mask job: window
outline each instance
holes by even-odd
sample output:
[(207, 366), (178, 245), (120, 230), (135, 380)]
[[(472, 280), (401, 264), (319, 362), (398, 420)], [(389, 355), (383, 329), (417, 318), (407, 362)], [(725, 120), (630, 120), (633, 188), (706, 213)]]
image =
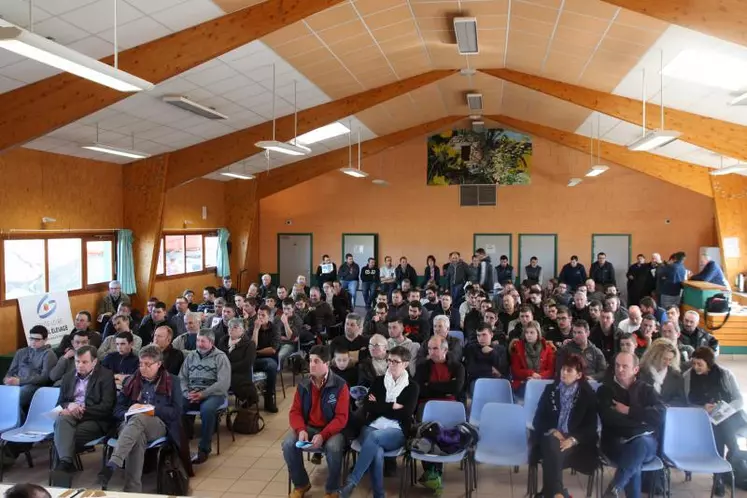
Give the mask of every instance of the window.
[(215, 232), (192, 232), (180, 234), (166, 233), (161, 240), (156, 275), (170, 277), (191, 273), (210, 271), (216, 266), (218, 241)]
[(63, 236), (15, 235), (3, 241), (2, 275), (3, 301), (45, 292), (98, 290), (105, 287), (114, 277), (114, 250), (115, 238), (113, 234), (99, 236), (67, 234)]

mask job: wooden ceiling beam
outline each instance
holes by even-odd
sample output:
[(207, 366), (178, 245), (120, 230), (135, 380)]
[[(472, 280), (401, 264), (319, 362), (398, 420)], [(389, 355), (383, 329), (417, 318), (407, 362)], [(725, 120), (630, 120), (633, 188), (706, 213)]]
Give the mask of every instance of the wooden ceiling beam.
[[(481, 71), (511, 83), (540, 92), (639, 126), (642, 121), (642, 102), (638, 100), (611, 94), (538, 76), (531, 75), (508, 69), (482, 69)], [(682, 132), (680, 139), (684, 141), (723, 155), (743, 161), (747, 160), (747, 149), (743, 146), (747, 138), (747, 126), (703, 116), (672, 108), (665, 108), (665, 124), (667, 129)], [(647, 129), (656, 129), (660, 127), (660, 106), (647, 103)]]
[[(342, 2), (344, 0), (268, 0), (258, 4), (121, 52), (119, 56), (119, 68), (157, 84), (273, 32)], [(132, 94), (120, 92), (68, 73), (63, 73), (0, 95), (0, 152), (18, 146), (115, 103)], [(113, 65), (113, 57), (107, 57), (102, 62)]]
[[(603, 141), (599, 151), (601, 157), (610, 162), (664, 181), (712, 198), (713, 194), (708, 168), (644, 152), (633, 152), (622, 146)], [(486, 118), (527, 134), (539, 137), (580, 151), (589, 154), (590, 150), (589, 138), (538, 124), (501, 115), (491, 115)]]
[[(270, 121), (245, 129), (241, 130), (165, 154), (170, 156), (167, 188), (172, 188), (210, 173), (262, 151), (254, 145), (257, 141), (271, 139), (273, 135), (272, 122)], [(455, 74), (457, 70), (434, 70), (311, 108), (298, 112), (298, 131), (299, 135), (372, 107)], [(287, 141), (294, 137), (294, 115), (288, 115), (276, 120), (276, 140)]]
[(677, 25), (742, 45), (747, 47), (747, 33), (744, 20), (747, 16), (747, 4), (741, 0), (655, 0), (602, 0), (606, 3), (610, 4), (673, 24)]
[[(257, 188), (256, 193), (256, 198), (261, 199), (316, 177), (348, 165), (348, 152), (347, 148), (340, 149), (306, 159), (256, 175)], [(361, 143), (361, 155), (364, 159), (377, 154), (387, 149), (447, 127), (463, 118), (463, 116), (449, 116), (415, 126)], [(365, 162), (362, 167), (365, 172)]]

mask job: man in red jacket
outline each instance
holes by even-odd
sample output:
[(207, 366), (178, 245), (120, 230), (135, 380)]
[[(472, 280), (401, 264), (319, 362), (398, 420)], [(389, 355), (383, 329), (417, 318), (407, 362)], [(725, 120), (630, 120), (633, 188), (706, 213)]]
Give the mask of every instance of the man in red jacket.
[(350, 394), (346, 382), (329, 370), (329, 351), (325, 346), (317, 345), (311, 348), (309, 355), (309, 377), (299, 383), (289, 415), (291, 431), (282, 443), (282, 450), (294, 487), (289, 498), (302, 498), (311, 487), (308, 474), (305, 470), (302, 449), (296, 446), (298, 442), (309, 443), (305, 450), (315, 450), (319, 449), (325, 453), (328, 469), (324, 498), (337, 498), (337, 491), (341, 486), (341, 474), (345, 444), (345, 439), (342, 432), (348, 421), (350, 402)]

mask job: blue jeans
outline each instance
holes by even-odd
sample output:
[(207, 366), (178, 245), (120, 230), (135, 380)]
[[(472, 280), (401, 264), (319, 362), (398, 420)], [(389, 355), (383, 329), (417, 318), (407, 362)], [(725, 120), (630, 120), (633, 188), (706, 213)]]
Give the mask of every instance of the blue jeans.
[(362, 281), (361, 284), (361, 291), (363, 296), (365, 307), (366, 309), (370, 309), (373, 300), (376, 293), (377, 282), (372, 282)]
[(392, 293), (396, 288), (396, 283), (384, 283), (380, 284), (380, 290), (381, 292), (385, 292), (387, 295), (388, 303), (391, 304), (391, 299)]
[(278, 358), (277, 362), (281, 369), (282, 369), (285, 361), (289, 356), (298, 350), (297, 344), (286, 343), (281, 345), (278, 351)]
[(356, 301), (358, 285), (358, 280), (349, 280), (345, 281), (342, 281), (342, 287), (347, 290), (351, 298), (351, 304), (354, 309)]
[(452, 306), (457, 306), (457, 310), (461, 304), (463, 300), (464, 288), (464, 284), (452, 285), (451, 290), (452, 302)]
[[(322, 450), (327, 461), (328, 474), (325, 486), (326, 494), (335, 493), (339, 490), (345, 445), (345, 437), (340, 432), (323, 442)], [(282, 443), (282, 451), (294, 488), (304, 488), (310, 484), (309, 477), (305, 469), (303, 451), (295, 446), (299, 436), (292, 429)], [(308, 426), (307, 431), (310, 439), (321, 430)]]
[(348, 483), (357, 486), (367, 471), (369, 472), (373, 494), (373, 498), (383, 498), (385, 495), (383, 478), (384, 468), (384, 452), (396, 450), (404, 445), (406, 440), (401, 429), (388, 429), (378, 430), (368, 426), (364, 426), (358, 439), (363, 443), (354, 468), (348, 478)]
[(643, 464), (652, 460), (656, 455), (658, 443), (653, 435), (639, 437), (627, 443), (616, 442), (603, 444), (602, 449), (606, 456), (618, 466), (611, 484), (619, 490), (625, 490), (626, 498), (641, 498), (641, 469)]
[(216, 413), (219, 407), (224, 404), (225, 398), (221, 396), (210, 396), (198, 403), (190, 403), (187, 399), (183, 404), (183, 411), (186, 415), (187, 411), (199, 410), (201, 419), (201, 429), (200, 440), (198, 446), (199, 450), (207, 454), (211, 453), (211, 445), (213, 433), (216, 429), (216, 421), (217, 417)]
[(254, 371), (266, 373), (267, 379), (265, 389), (265, 396), (274, 395), (276, 388), (276, 381), (278, 364), (275, 358), (271, 357), (257, 357), (254, 364)]

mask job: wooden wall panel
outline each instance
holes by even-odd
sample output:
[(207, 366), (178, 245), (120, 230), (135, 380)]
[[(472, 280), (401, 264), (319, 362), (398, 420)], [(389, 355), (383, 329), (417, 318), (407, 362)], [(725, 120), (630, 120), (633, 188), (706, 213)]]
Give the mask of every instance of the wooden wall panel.
[(152, 295), (163, 301), (170, 307), (175, 301), (176, 297), (182, 295), (185, 290), (189, 289), (195, 292), (195, 302), (201, 302), (202, 298), (202, 289), (207, 286), (221, 286), (221, 281), (213, 274), (199, 274), (201, 275), (186, 276), (181, 278), (161, 280), (155, 282)]
[(711, 181), (713, 188), (719, 243), (723, 255), (724, 247), (723, 238), (735, 237), (739, 239), (740, 257), (724, 258), (725, 267), (724, 269), (733, 287), (737, 274), (747, 270), (747, 178), (739, 175), (726, 175), (724, 176), (712, 176)]
[(239, 273), (243, 272), (241, 290), (246, 291), (250, 282), (254, 281), (259, 270), (258, 240), (257, 236), (259, 221), (259, 204), (257, 195), (258, 181), (246, 181), (236, 180), (228, 182), (225, 192), (226, 218), (226, 225), (231, 235), (230, 237), (232, 248), (230, 263), (235, 286), (239, 286), (238, 277)]
[[(163, 226), (165, 230), (186, 228), (190, 229), (213, 228), (220, 228), (225, 226), (225, 194), (226, 182), (203, 179), (196, 180), (167, 191), (164, 209), (164, 217)], [(207, 219), (202, 219), (202, 206), (207, 207)], [(193, 222), (185, 227), (184, 220)]]

